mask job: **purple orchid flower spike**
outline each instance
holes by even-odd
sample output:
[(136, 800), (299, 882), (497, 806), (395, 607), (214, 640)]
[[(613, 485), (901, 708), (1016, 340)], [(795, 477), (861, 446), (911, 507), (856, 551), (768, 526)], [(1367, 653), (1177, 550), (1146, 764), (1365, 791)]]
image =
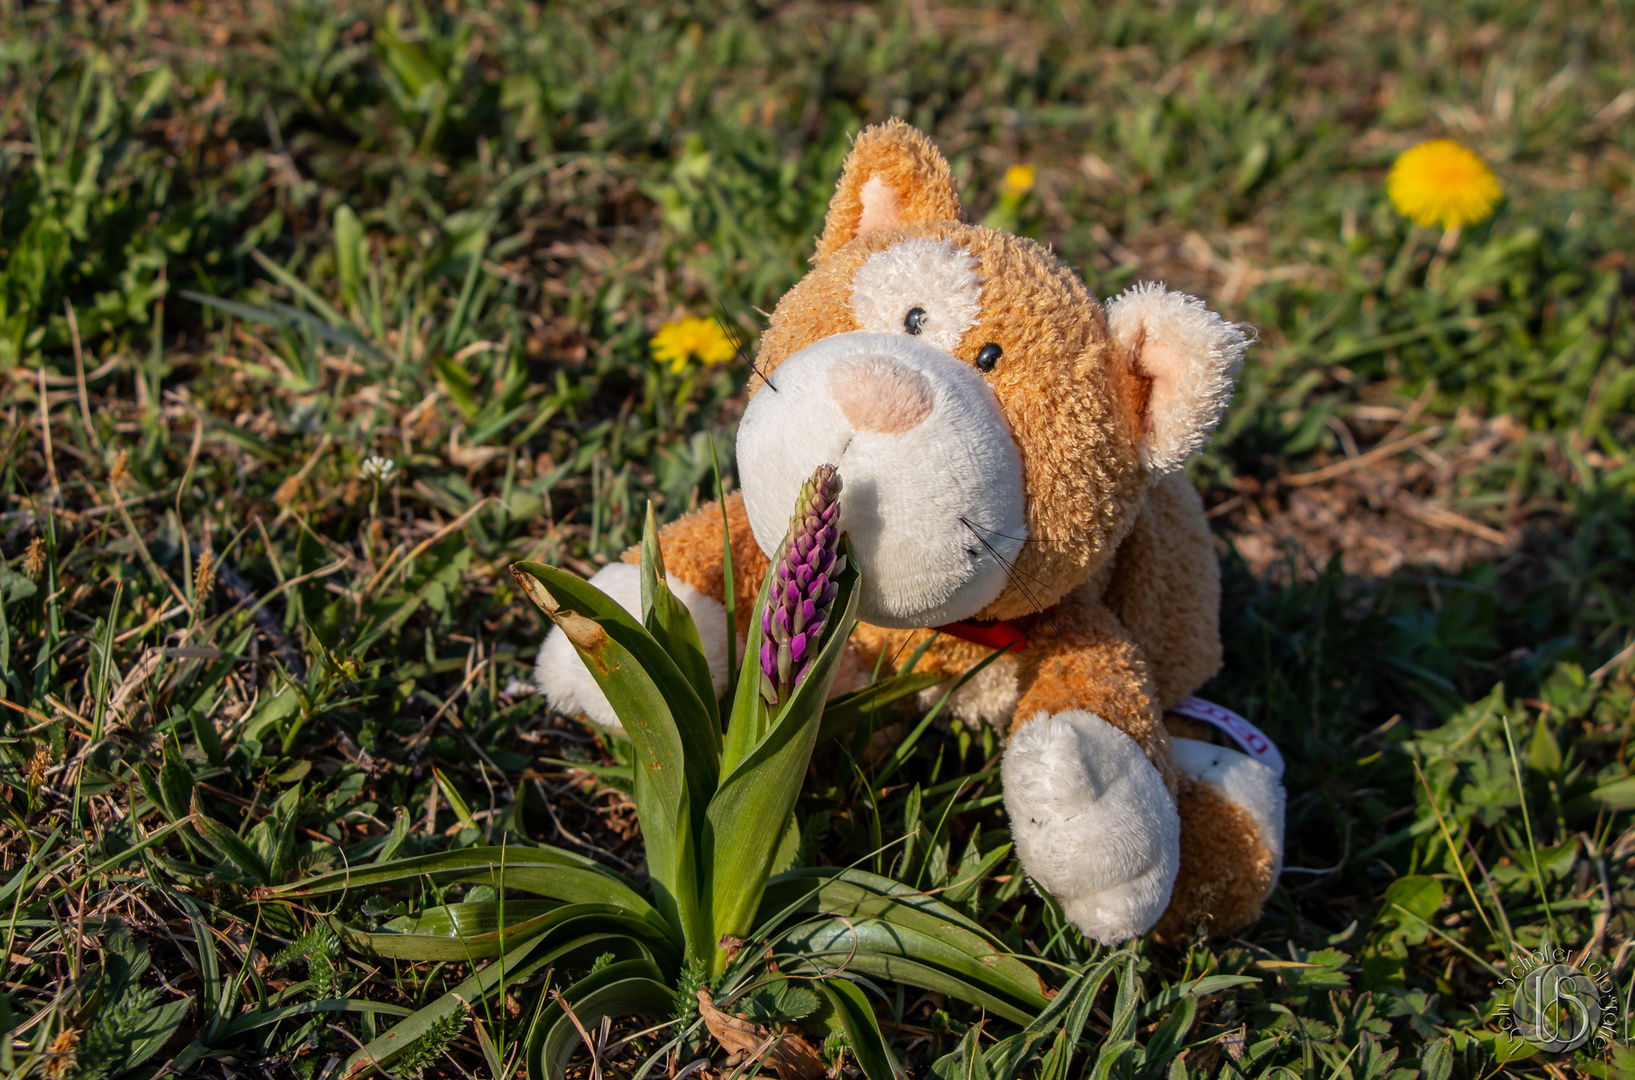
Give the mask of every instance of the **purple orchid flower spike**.
[(837, 591), (836, 579), (845, 566), (844, 556), (839, 556), (838, 497), (842, 485), (835, 465), (820, 465), (801, 489), (786, 537), (771, 568), (772, 580), (762, 618), (761, 693), (772, 706), (786, 701), (806, 672), (821, 643)]

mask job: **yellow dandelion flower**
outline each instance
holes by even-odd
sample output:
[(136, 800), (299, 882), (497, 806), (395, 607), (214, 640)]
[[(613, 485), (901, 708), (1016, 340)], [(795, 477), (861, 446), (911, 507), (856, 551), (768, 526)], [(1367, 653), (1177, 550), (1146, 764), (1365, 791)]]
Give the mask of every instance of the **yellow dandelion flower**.
[(1030, 165), (1018, 164), (1009, 167), (1005, 173), (1003, 183), (1007, 192), (1019, 196), (1027, 193), (1034, 186), (1036, 175), (1034, 167)]
[(668, 363), (672, 373), (680, 373), (693, 358), (707, 366), (719, 365), (733, 358), (736, 351), (729, 337), (716, 320), (696, 317), (690, 317), (663, 325), (649, 341), (653, 358), (662, 363)]
[(1391, 167), (1386, 184), (1388, 197), (1399, 213), (1422, 226), (1440, 225), (1448, 230), (1483, 221), (1492, 213), (1503, 192), (1498, 178), (1479, 156), (1452, 140), (1438, 139), (1419, 144), (1403, 153)]

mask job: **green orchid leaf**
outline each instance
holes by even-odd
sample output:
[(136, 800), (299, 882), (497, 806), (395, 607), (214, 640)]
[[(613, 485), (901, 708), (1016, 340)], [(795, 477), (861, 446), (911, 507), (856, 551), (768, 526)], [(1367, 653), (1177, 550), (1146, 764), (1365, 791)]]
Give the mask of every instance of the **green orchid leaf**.
[[(643, 625), (670, 657), (689, 682), (701, 701), (712, 705), (717, 701), (707, 659), (696, 626), (686, 605), (676, 597), (669, 587), (652, 506), (650, 501), (647, 506), (641, 552), (641, 605)], [(697, 737), (712, 744), (718, 757), (721, 738), (721, 730), (712, 708), (704, 731)]]
[[(728, 770), (706, 813), (704, 893), (709, 899), (712, 944), (725, 935), (746, 937), (754, 924), (783, 830), (767, 824), (787, 822), (800, 790), (817, 737), (825, 699), (847, 644), (845, 633), (828, 635), (802, 681), (772, 719), (772, 728), (738, 760), (734, 758), (733, 743), (740, 719), (736, 708), (722, 764)], [(841, 550), (848, 564), (837, 580), (838, 588), (829, 623), (830, 627), (850, 627), (855, 615), (859, 579), (849, 547), (843, 540)], [(751, 635), (737, 697), (759, 699), (759, 630)], [(724, 970), (726, 953), (717, 947), (713, 954), (713, 971)], [(757, 609), (764, 608), (766, 589), (764, 585)]]
[(763, 928), (797, 914), (807, 914), (876, 919), (934, 939), (958, 954), (977, 959), (985, 968), (1013, 983), (1016, 991), (1024, 996), (1042, 995), (1043, 985), (1036, 972), (975, 921), (941, 901), (893, 880), (855, 869), (807, 868), (781, 875), (768, 883), (761, 911)]
[(572, 1007), (588, 995), (604, 987), (628, 978), (645, 978), (662, 983), (667, 980), (656, 966), (640, 957), (628, 957), (609, 953), (613, 959), (598, 970), (592, 971), (561, 990), (560, 1000), (554, 995), (541, 999), (531, 1019), (523, 1044), (523, 1057), (530, 1080), (547, 1076), (543, 1055), (545, 1040), (556, 1024), (566, 1016), (563, 1001)]
[[(504, 927), (499, 926), (498, 902), (482, 901), (431, 909), (419, 916), (393, 920), (386, 931), (369, 933), (332, 923), (350, 946), (369, 955), (404, 960), (438, 960), (461, 961), (499, 956), (523, 942), (542, 936), (548, 943), (595, 934), (620, 934), (640, 943), (647, 953), (675, 966), (680, 963), (680, 953), (661, 925), (603, 905), (589, 904), (544, 905), (537, 902), (507, 901)], [(512, 906), (522, 908), (513, 918)]]
[(854, 1057), (868, 1080), (904, 1080), (906, 1074), (892, 1052), (879, 1027), (875, 1015), (861, 988), (851, 981), (841, 978), (814, 981), (813, 988), (824, 1002), (823, 1020), (830, 1030), (843, 1034)]
[(414, 882), (435, 884), (480, 883), (503, 886), (569, 903), (599, 903), (615, 908), (665, 926), (655, 910), (631, 882), (616, 873), (574, 853), (544, 846), (524, 848), (477, 847), (398, 859), (324, 873), (263, 891), (268, 897), (308, 897), (350, 891), (366, 891)]
[[(636, 943), (621, 935), (591, 934), (552, 947), (547, 934), (522, 943), (499, 960), (488, 964), (452, 989), (404, 1019), (350, 1055), (335, 1075), (349, 1080), (368, 1074), (373, 1066), (388, 1067), (432, 1027), (470, 1009), (481, 1009), (480, 1003), (491, 994), (518, 983), (553, 965), (588, 964), (594, 957), (610, 952), (640, 950)], [(643, 959), (638, 954), (629, 959)]]
[(674, 991), (663, 982), (646, 974), (632, 974), (640, 965), (612, 964), (597, 975), (605, 977), (612, 975), (611, 981), (602, 981), (582, 991), (596, 976), (589, 977), (563, 993), (574, 1011), (572, 1020), (557, 1004), (555, 1016), (549, 1008), (540, 1017), (537, 1053), (530, 1044), (528, 1055), (530, 1080), (566, 1080), (568, 1063), (582, 1042), (580, 1026), (589, 1032), (599, 1026), (604, 1017), (642, 1016), (657, 1019), (668, 1017), (674, 1006)]
[(696, 839), (701, 833), (701, 813), (715, 790), (719, 766), (713, 706), (708, 708), (662, 645), (615, 602), (593, 586), (568, 573), (538, 563), (524, 562), (511, 566), (518, 583), (567, 636), (620, 719), (636, 754), (634, 794), (658, 910), (696, 954), (709, 940), (699, 898)]
[(781, 969), (792, 972), (802, 966), (811, 966), (819, 973), (839, 969), (889, 979), (943, 993), (997, 1013), (1024, 1025), (1048, 1005), (1048, 999), (1039, 990), (1026, 990), (984, 962), (986, 958), (966, 952), (934, 936), (877, 918), (856, 920), (824, 919), (802, 925), (786, 933), (779, 949)]

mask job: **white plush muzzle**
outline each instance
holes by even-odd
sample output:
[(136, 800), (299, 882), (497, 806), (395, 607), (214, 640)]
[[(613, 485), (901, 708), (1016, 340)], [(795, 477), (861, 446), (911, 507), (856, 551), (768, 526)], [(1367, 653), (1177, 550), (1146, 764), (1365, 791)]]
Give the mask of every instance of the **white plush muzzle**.
[(996, 397), (979, 371), (923, 338), (901, 333), (854, 331), (822, 339), (785, 360), (747, 407), (738, 432), (737, 463), (749, 519), (760, 548), (772, 554), (783, 539), (799, 489), (820, 463), (836, 464), (842, 481), (841, 520), (863, 574), (858, 617), (876, 625), (912, 628), (938, 625), (972, 616), (997, 597), (1006, 583), (1006, 562), (1013, 562), (1026, 537), (1022, 461)]

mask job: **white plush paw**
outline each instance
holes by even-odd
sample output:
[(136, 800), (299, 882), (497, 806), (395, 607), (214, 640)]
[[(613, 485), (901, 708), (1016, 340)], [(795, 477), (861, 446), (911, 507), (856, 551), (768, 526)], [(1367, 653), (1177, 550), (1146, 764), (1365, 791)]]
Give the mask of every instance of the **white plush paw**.
[(1173, 760), (1179, 771), (1193, 780), (1209, 784), (1248, 815), (1259, 828), (1259, 840), (1272, 857), (1271, 880), (1274, 884), (1281, 873), (1284, 839), (1285, 793), (1277, 775), (1271, 768), (1237, 750), (1197, 740), (1176, 737), (1171, 740)]
[[(553, 709), (566, 714), (583, 714), (594, 723), (618, 732), (624, 730), (602, 691), (562, 631), (553, 627), (539, 651), (535, 669), (535, 682)], [(666, 579), (672, 593), (686, 605), (697, 628), (717, 696), (724, 691), (727, 681), (727, 618), (723, 605), (671, 574)], [(641, 615), (640, 567), (624, 563), (612, 563), (599, 570), (589, 581), (638, 619)]]
[(1107, 945), (1127, 940), (1154, 926), (1168, 904), (1179, 863), (1179, 815), (1161, 775), (1134, 741), (1092, 712), (1072, 710), (1053, 715), (1039, 714), (1014, 731), (1001, 766), (1005, 798), (1017, 853), (1030, 878), (1061, 901), (1067, 915), (1088, 936)]

